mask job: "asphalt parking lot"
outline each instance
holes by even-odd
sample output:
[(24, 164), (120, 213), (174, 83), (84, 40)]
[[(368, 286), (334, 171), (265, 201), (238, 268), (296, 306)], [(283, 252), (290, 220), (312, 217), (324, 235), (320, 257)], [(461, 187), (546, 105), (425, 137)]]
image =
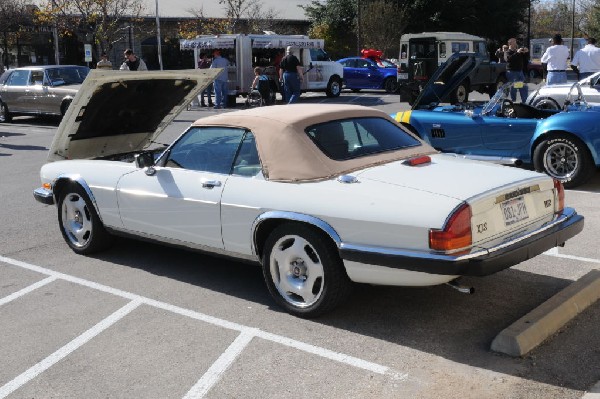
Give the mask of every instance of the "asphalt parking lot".
[[(486, 278), (465, 278), (462, 283), (476, 287), (475, 295), (463, 295), (446, 286), (419, 288), (357, 286), (349, 302), (332, 313), (314, 320), (301, 320), (283, 312), (273, 304), (264, 284), (259, 267), (211, 256), (121, 238), (111, 250), (90, 257), (78, 256), (68, 249), (57, 228), (56, 209), (35, 202), (31, 193), (39, 184), (39, 171), (57, 127), (57, 121), (18, 117), (13, 124), (0, 125), (1, 204), (0, 215), (0, 398), (322, 398), (579, 398), (600, 387), (600, 302), (592, 305), (547, 341), (520, 359), (490, 351), (490, 343), (501, 330), (588, 272), (600, 269), (600, 252), (596, 241), (600, 234), (600, 171), (588, 184), (566, 192), (566, 202), (587, 218), (584, 231), (563, 247)], [(409, 108), (397, 96), (374, 92), (346, 93), (334, 100), (313, 92), (302, 97), (305, 102), (340, 102), (371, 106), (390, 113)], [(162, 137), (167, 143), (194, 120), (217, 111), (194, 108), (181, 114)]]

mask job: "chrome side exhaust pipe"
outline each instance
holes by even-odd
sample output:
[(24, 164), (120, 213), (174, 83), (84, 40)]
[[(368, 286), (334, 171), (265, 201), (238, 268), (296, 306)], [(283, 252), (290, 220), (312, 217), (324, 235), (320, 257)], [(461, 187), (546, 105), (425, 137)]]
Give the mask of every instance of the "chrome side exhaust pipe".
[(454, 289), (462, 293), (467, 294), (473, 294), (475, 291), (474, 287), (469, 287), (461, 285), (458, 283), (458, 279), (456, 279), (445, 283)]
[(483, 161), (497, 164), (513, 166), (521, 166), (523, 162), (517, 158), (502, 157), (492, 156), (479, 155), (459, 154), (451, 154), (456, 157), (468, 159), (472, 160)]

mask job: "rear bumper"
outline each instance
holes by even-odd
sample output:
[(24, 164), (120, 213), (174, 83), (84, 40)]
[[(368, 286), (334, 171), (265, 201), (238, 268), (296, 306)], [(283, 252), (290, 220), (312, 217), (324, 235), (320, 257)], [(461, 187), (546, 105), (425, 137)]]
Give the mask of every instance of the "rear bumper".
[(339, 250), (341, 257), (345, 260), (397, 269), (409, 270), (442, 275), (483, 276), (492, 274), (534, 257), (552, 248), (562, 245), (569, 239), (582, 231), (584, 224), (584, 217), (577, 214), (573, 208), (565, 208), (563, 212), (551, 222), (537, 230), (512, 239), (498, 246), (487, 248), (474, 248), (471, 253), (455, 255), (432, 252), (422, 252), (407, 250), (397, 250), (386, 248), (367, 247), (350, 245), (342, 243)]
[(52, 205), (55, 203), (53, 193), (52, 191), (42, 188), (38, 188), (33, 191), (33, 195), (36, 200), (41, 203), (48, 205)]

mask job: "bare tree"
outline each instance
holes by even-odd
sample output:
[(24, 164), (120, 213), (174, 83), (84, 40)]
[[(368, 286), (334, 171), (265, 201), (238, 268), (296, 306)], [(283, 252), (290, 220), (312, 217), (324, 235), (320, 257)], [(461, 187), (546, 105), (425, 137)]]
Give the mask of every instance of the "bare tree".
[(408, 24), (407, 19), (407, 7), (402, 7), (397, 1), (383, 0), (375, 0), (365, 4), (361, 10), (360, 26), (361, 40), (364, 46), (379, 49), (389, 56), (389, 54), (398, 54), (399, 41), (402, 33)]
[(40, 10), (38, 17), (39, 22), (56, 23), (62, 35), (82, 35), (91, 40), (96, 47), (97, 54), (111, 49), (114, 43), (122, 39), (128, 26), (132, 22), (140, 20), (140, 16), (144, 10), (143, 0), (49, 0)]
[(272, 8), (265, 8), (261, 0), (219, 0), (220, 4), (224, 5), (226, 16), (230, 22), (229, 33), (247, 33), (258, 32), (266, 30), (273, 30), (275, 20), (279, 14)]

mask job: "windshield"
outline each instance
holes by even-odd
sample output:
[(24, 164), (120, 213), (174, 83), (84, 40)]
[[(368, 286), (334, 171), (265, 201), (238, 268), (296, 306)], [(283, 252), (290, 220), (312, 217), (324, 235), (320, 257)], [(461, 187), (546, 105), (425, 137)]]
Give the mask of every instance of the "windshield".
[(507, 82), (499, 88), (492, 98), (485, 104), (482, 110), (482, 115), (490, 115), (495, 108), (496, 110), (496, 106), (500, 104), (503, 99), (509, 98), (509, 92), (513, 85), (513, 82)]
[(337, 160), (344, 160), (358, 158), (373, 154), (422, 145), (419, 141), (403, 130), (397, 125), (383, 118), (367, 117), (338, 120), (311, 126), (306, 129), (307, 134), (328, 157)]
[(331, 61), (331, 60), (328, 54), (322, 49), (317, 48), (315, 49), (310, 49), (310, 54), (312, 62), (313, 61)]
[(46, 73), (49, 81), (52, 86), (64, 85), (81, 84), (89, 73), (89, 68), (81, 66), (75, 66), (71, 67), (62, 67), (50, 68), (46, 70)]

